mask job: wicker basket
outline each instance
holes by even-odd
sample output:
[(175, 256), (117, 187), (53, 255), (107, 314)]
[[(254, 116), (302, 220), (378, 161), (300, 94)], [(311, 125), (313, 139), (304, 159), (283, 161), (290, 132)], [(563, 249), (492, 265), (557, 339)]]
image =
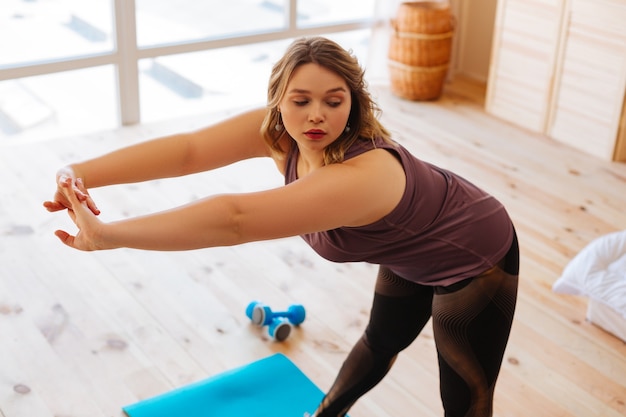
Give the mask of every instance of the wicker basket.
[(397, 17), (391, 23), (394, 30), (391, 36), (388, 56), (392, 92), (400, 97), (412, 100), (431, 100), (439, 98), (442, 92), (446, 77), (451, 54), (454, 26), (448, 2), (405, 2), (399, 6)]
[(434, 66), (430, 67), (416, 66), (412, 66), (389, 60), (389, 71), (391, 79), (391, 92), (399, 97), (411, 100), (434, 100), (440, 97), (447, 77), (448, 65)]
[(395, 25), (398, 31), (403, 32), (428, 33), (428, 34), (449, 32), (453, 27), (450, 10), (448, 2), (438, 1), (414, 1), (410, 2), (404, 2), (399, 5), (395, 21)]
[(439, 34), (427, 34), (408, 32), (399, 32), (395, 31), (391, 36), (388, 56), (390, 60), (413, 66), (440, 66), (448, 63), (451, 55), (453, 31)]

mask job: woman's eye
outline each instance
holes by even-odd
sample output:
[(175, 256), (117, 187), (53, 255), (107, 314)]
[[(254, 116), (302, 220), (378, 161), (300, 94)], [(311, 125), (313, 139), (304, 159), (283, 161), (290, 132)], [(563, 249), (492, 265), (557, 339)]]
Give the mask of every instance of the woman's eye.
[[(307, 100), (294, 100), (293, 103), (297, 106), (306, 106), (311, 101)], [(338, 107), (343, 103), (340, 101), (331, 101), (327, 102), (327, 105), (334, 108), (337, 107)]]

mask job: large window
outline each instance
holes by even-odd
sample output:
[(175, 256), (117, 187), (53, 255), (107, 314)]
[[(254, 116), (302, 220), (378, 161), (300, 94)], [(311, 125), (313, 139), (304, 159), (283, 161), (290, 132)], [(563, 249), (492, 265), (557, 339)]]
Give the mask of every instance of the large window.
[(112, 52), (114, 48), (112, 7), (110, 0), (91, 0), (87, 1), (73, 0), (2, 0), (2, 7), (0, 11), (0, 65), (4, 67), (56, 60), (64, 60), (91, 54)]
[(286, 4), (283, 0), (267, 0), (263, 1), (253, 0), (206, 1), (190, 0), (164, 1), (144, 0), (136, 0), (137, 10), (137, 35), (139, 47), (146, 47), (178, 42), (186, 42), (204, 39), (212, 39), (286, 29), (287, 23), (285, 18)]
[(3, 6), (0, 12), (0, 145), (117, 127), (121, 125), (264, 104), (270, 68), (294, 37), (318, 34), (328, 36), (353, 51), (362, 62), (366, 63), (375, 0), (88, 0), (2, 0)]

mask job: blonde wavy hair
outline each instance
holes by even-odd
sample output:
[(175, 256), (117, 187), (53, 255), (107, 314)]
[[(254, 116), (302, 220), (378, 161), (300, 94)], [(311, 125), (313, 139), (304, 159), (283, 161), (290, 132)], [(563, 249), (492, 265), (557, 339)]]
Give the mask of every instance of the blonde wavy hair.
[(261, 128), (261, 132), (265, 140), (274, 152), (284, 156), (286, 150), (281, 148), (279, 140), (287, 132), (283, 129), (276, 131), (275, 126), (280, 123), (280, 114), (278, 110), (278, 106), (284, 95), (293, 72), (301, 65), (309, 63), (314, 63), (334, 72), (343, 78), (350, 89), (352, 104), (348, 120), (350, 129), (325, 149), (324, 156), (324, 161), (326, 165), (343, 161), (346, 152), (356, 140), (373, 140), (379, 137), (391, 143), (390, 134), (378, 120), (381, 110), (371, 97), (364, 79), (364, 71), (354, 56), (335, 42), (323, 37), (298, 38), (288, 47), (285, 54), (273, 67), (268, 85), (267, 106), (267, 112)]

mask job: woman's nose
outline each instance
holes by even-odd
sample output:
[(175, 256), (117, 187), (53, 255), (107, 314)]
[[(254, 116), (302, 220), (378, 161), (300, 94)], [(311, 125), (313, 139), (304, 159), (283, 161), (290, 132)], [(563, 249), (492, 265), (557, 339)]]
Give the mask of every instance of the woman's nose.
[(323, 119), (323, 113), (320, 105), (316, 104), (315, 104), (310, 107), (309, 118), (309, 120), (314, 123), (318, 123), (322, 121)]

